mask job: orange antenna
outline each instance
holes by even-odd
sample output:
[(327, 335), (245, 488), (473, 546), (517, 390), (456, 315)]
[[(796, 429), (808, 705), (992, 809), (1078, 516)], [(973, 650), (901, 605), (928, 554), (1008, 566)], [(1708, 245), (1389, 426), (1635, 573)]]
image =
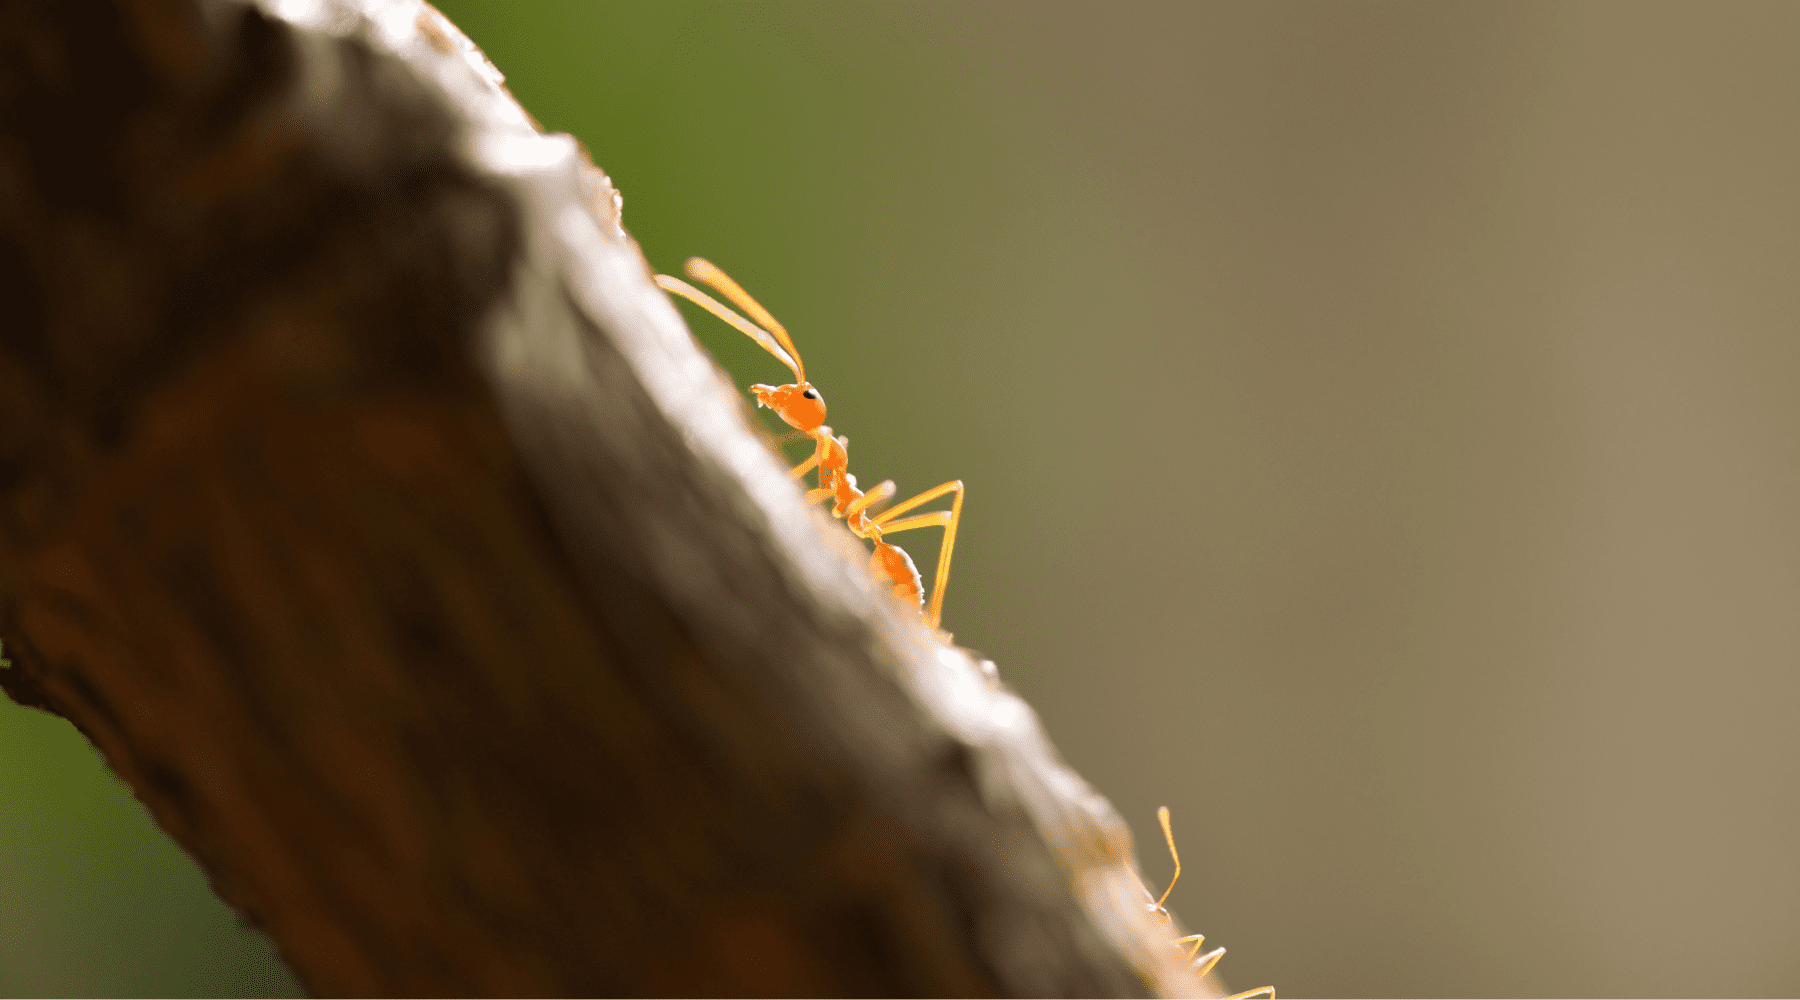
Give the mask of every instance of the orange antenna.
[[(657, 274), (655, 278), (656, 283), (665, 290), (693, 302), (745, 334), (788, 367), (795, 374), (797, 382), (805, 383), (803, 371), (796, 359), (766, 331), (761, 329), (698, 289), (672, 276)], [(788, 340), (784, 331), (781, 340)]]
[(796, 361), (798, 382), (805, 383), (803, 362), (791, 338), (783, 326), (759, 303), (721, 269), (704, 258), (690, 257), (685, 263), (685, 270), (689, 277), (711, 287), (727, 297), (731, 302), (774, 335)]

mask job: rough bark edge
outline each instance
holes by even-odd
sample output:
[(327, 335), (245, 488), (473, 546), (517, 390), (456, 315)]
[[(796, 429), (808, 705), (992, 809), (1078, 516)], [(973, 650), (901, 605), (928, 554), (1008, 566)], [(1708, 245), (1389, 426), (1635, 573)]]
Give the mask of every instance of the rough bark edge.
[[(786, 587), (775, 599), (799, 603), (807, 623), (838, 623), (791, 657), (813, 667), (877, 664), (907, 693), (921, 730), (955, 740), (990, 812), (1031, 816), (1105, 940), (1161, 993), (1205, 992), (1175, 962), (1165, 932), (1146, 913), (1124, 826), (1109, 806), (1057, 760), (1031, 711), (960, 651), (939, 647), (913, 618), (898, 614), (863, 572), (861, 555), (840, 528), (806, 505), (741, 419), (739, 405), (686, 335), (672, 307), (648, 281), (648, 269), (618, 223), (618, 200), (604, 177), (567, 137), (544, 136), (504, 91), (493, 68), (439, 14), (415, 0), (267, 0), (260, 8), (299, 28), (303, 101), (294, 109), (324, 119), (334, 113), (331, 71), (345, 40), (403, 64), (454, 107), (465, 125), (463, 163), (511, 195), (526, 216), (526, 253), (513, 293), (480, 339), (479, 351), (492, 386), (576, 564), (596, 549), (590, 493), (570, 488), (592, 472), (592, 454), (631, 458), (631, 429), (607, 426), (594, 404), (599, 352), (628, 363), (634, 394), (648, 399), (706, 474), (739, 523), (709, 544), (751, 546), (759, 557), (773, 554)], [(742, 597), (696, 568), (706, 556), (681, 535), (682, 518), (648, 524), (649, 573), (676, 605), (750, 649), (758, 644), (758, 624), (717, 610), (742, 605)], [(226, 899), (242, 904), (244, 885), (182, 825), (161, 786), (181, 778), (136, 768), (130, 745), (95, 739), (181, 843), (196, 852)], [(66, 715), (94, 737), (92, 707), (81, 699), (83, 676), (60, 666), (61, 694), (45, 698), (43, 651), (6, 679), (13, 696)], [(901, 734), (855, 733), (861, 773), (875, 779), (918, 772), (918, 743)], [(1084, 964), (1073, 955), (1045, 963), (1048, 980), (1021, 969), (1020, 954), (982, 942), (1003, 988), (1031, 994), (1055, 989), (1054, 965), (1074, 971)], [(812, 712), (868, 690), (827, 673), (806, 707)], [(1034, 890), (1055, 874), (1011, 866), (1009, 874)], [(229, 13), (236, 3), (214, 2), (203, 9)], [(993, 846), (972, 853), (992, 862)]]
[[(999, 681), (993, 664), (976, 662), (963, 648), (939, 644), (919, 617), (899, 613), (866, 572), (860, 547), (802, 496), (745, 420), (736, 389), (722, 382), (664, 293), (651, 282), (651, 270), (622, 225), (622, 197), (571, 136), (544, 134), (504, 87), (502, 74), (446, 17), (419, 0), (339, 0), (333, 3), (267, 0), (265, 9), (312, 30), (359, 34), (436, 82), (466, 116), (471, 165), (518, 193), (525, 208), (530, 280), (541, 282), (542, 301), (565, 301), (571, 315), (495, 317), (486, 339), (488, 368), (515, 421), (527, 386), (540, 393), (543, 373), (574, 370), (572, 337), (584, 319), (613, 338), (665, 416), (713, 472), (766, 528), (769, 543), (792, 571), (797, 590), (831, 617), (852, 615), (870, 624), (878, 638), (877, 657), (910, 694), (926, 727), (948, 733), (969, 747), (984, 798), (991, 807), (1020, 807), (1033, 820), (1100, 934), (1160, 996), (1221, 996), (1217, 976), (1195, 977), (1169, 946), (1167, 931), (1149, 912), (1129, 829), (1112, 805), (1060, 759), (1031, 707)], [(545, 489), (566, 482), (567, 453), (538, 452), (527, 459)], [(721, 600), (688, 575), (670, 572), (659, 583), (698, 608)], [(551, 500), (568, 529), (582, 498), (567, 496)], [(574, 292), (569, 298), (554, 294), (559, 280)]]

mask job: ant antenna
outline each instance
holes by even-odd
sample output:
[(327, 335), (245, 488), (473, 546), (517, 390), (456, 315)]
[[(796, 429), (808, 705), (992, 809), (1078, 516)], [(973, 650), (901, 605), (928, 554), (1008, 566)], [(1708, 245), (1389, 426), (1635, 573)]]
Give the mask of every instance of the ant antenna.
[(803, 363), (798, 351), (786, 330), (765, 308), (722, 270), (704, 258), (690, 257), (684, 264), (688, 276), (709, 286), (727, 297), (731, 302), (772, 333), (793, 357), (798, 365), (798, 382), (805, 383)]
[(761, 329), (698, 289), (677, 278), (657, 273), (654, 277), (657, 284), (665, 290), (689, 300), (745, 334), (788, 367), (795, 374), (797, 382), (804, 383), (803, 370), (795, 359), (766, 331)]
[(1173, 836), (1169, 808), (1161, 805), (1158, 810), (1158, 818), (1164, 834), (1175, 868), (1168, 887), (1156, 904), (1156, 908), (1160, 910), (1172, 891), (1181, 872), (1181, 863)]

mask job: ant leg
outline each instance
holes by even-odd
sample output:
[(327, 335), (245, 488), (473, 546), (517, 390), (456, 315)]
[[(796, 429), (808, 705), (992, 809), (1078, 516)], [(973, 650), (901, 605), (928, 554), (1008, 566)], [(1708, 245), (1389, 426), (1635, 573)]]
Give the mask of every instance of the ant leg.
[(1199, 957), (1192, 965), (1193, 972), (1199, 976), (1204, 976), (1216, 966), (1225, 953), (1226, 949), (1221, 947)]
[[(1168, 806), (1160, 806), (1158, 810), (1159, 823), (1165, 835), (1165, 839), (1174, 864), (1174, 870), (1168, 887), (1154, 905), (1153, 910), (1161, 911), (1181, 873), (1181, 863), (1172, 833), (1171, 816)], [(1196, 942), (1196, 951), (1199, 943)]]
[(856, 498), (845, 505), (843, 492), (838, 495), (838, 506), (833, 513), (843, 518), (848, 529), (859, 538), (880, 540), (881, 528), (867, 516), (866, 509), (873, 504), (888, 500), (897, 491), (893, 480), (887, 480), (864, 493), (856, 489), (854, 477), (846, 472), (844, 476), (849, 488), (848, 492)]
[[(870, 489), (847, 507), (844, 515), (845, 519), (853, 519), (856, 514), (864, 510), (869, 506), (887, 499), (897, 491), (896, 483), (892, 480), (887, 480)], [(880, 524), (878, 519), (874, 522)]]
[[(872, 521), (885, 533), (939, 525), (946, 529), (942, 543), (927, 615), (933, 629), (940, 626), (943, 601), (948, 580), (953, 550), (965, 491), (963, 482), (958, 480), (945, 483), (883, 512)], [(951, 509), (948, 513), (940, 511), (897, 520), (898, 516), (951, 492), (955, 494)]]
[(807, 459), (792, 469), (790, 475), (794, 480), (801, 480), (808, 471), (815, 467), (820, 468), (817, 487), (807, 492), (806, 499), (810, 504), (834, 495), (831, 484), (827, 482), (827, 476), (824, 460), (827, 454), (827, 441), (821, 438), (816, 444), (813, 454)]
[(847, 437), (829, 437), (830, 427), (821, 427), (819, 435), (801, 431), (806, 437), (815, 439), (815, 448), (812, 455), (789, 472), (792, 479), (800, 480), (816, 466), (820, 471), (817, 487), (807, 493), (808, 502), (814, 502), (834, 495), (833, 485), (829, 481), (828, 470), (837, 463), (828, 463), (827, 459), (834, 448), (841, 452), (848, 447)]
[[(1172, 831), (1171, 814), (1166, 805), (1158, 808), (1158, 819), (1175, 867), (1169, 884), (1162, 896), (1152, 905), (1152, 911), (1167, 914), (1163, 907), (1181, 873), (1182, 868)], [(1195, 934), (1178, 938), (1176, 944), (1193, 943), (1187, 957), (1198, 975), (1204, 975), (1212, 969), (1225, 954), (1224, 947), (1217, 948), (1203, 956), (1195, 957), (1204, 943), (1204, 935)]]
[[(1186, 957), (1191, 963), (1191, 967), (1197, 975), (1203, 976), (1210, 972), (1224, 956), (1226, 949), (1221, 947), (1195, 958), (1204, 942), (1204, 935), (1194, 934), (1175, 939), (1177, 945), (1193, 943)], [(1168, 913), (1163, 907), (1181, 873), (1181, 864), (1174, 840), (1169, 808), (1163, 806), (1158, 808), (1158, 819), (1175, 866), (1169, 885), (1160, 899), (1151, 905), (1152, 912)], [(1266, 995), (1269, 1000), (1274, 1000), (1275, 992), (1272, 985), (1232, 996), (1226, 1000), (1243, 1000)]]

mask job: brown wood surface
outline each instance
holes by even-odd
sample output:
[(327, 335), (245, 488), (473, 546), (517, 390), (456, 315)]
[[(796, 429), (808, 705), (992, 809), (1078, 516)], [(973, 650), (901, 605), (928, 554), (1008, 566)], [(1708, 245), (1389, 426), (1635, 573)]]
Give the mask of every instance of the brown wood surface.
[[(301, 982), (315, 994), (1108, 995), (1187, 987), (1129, 945), (1132, 896), (1128, 839), (1108, 807), (1057, 764), (1028, 713), (983, 745), (942, 711), (973, 666), (930, 645), (834, 547), (828, 522), (751, 474), (768, 456), (731, 460), (732, 434), (696, 433), (683, 414), (735, 405), (688, 344), (657, 336), (679, 326), (622, 230), (605, 176), (584, 165), (572, 190), (593, 236), (555, 243), (556, 186), (494, 174), (469, 148), (501, 111), (472, 109), (445, 80), (477, 80), (480, 58), (427, 7), (406, 25), (414, 49), (383, 50), (371, 28), (298, 28), (249, 5), (171, 0), (46, 0), (0, 5), (0, 633), (13, 664), (0, 677), (10, 697), (72, 720), (236, 909), (268, 932)], [(687, 351), (702, 383), (649, 384), (656, 350)], [(344, 0), (329, 10), (413, 9), (411, 3)], [(1023, 707), (992, 684), (977, 697)]]

